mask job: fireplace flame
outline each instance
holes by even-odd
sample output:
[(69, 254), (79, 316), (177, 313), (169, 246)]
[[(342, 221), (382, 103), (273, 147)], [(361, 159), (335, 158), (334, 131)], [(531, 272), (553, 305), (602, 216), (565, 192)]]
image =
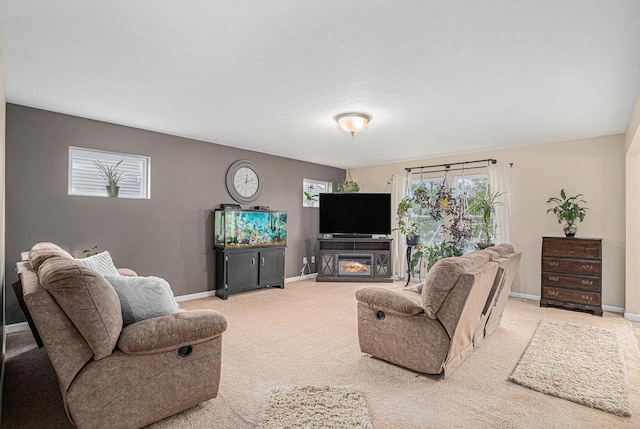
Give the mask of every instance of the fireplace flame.
[(345, 272), (354, 273), (361, 273), (368, 272), (369, 268), (365, 265), (355, 261), (351, 261), (343, 265), (343, 268)]

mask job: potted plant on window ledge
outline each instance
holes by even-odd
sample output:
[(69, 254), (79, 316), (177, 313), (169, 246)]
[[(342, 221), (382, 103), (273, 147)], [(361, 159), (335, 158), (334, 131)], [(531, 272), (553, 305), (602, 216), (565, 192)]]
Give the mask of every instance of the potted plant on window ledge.
[(496, 226), (492, 219), (492, 215), (495, 211), (495, 207), (502, 205), (502, 202), (497, 200), (504, 194), (500, 192), (494, 192), (488, 185), (486, 192), (477, 194), (472, 197), (468, 208), (468, 212), (474, 215), (480, 215), (481, 217), (476, 227), (479, 232), (479, 241), (475, 246), (481, 250), (493, 246), (492, 239), (494, 238)]
[(574, 237), (577, 231), (577, 225), (575, 225), (575, 220), (578, 219), (581, 223), (584, 219), (588, 208), (580, 205), (580, 203), (587, 203), (584, 199), (577, 199), (584, 194), (579, 194), (573, 197), (567, 197), (565, 190), (563, 188), (560, 193), (561, 198), (553, 197), (548, 199), (547, 204), (553, 203), (555, 205), (547, 210), (547, 213), (552, 212), (556, 215), (559, 223), (565, 222), (563, 229), (566, 237)]
[(108, 196), (113, 197), (118, 197), (119, 193), (119, 182), (123, 179), (125, 175), (125, 171), (119, 171), (118, 168), (124, 159), (118, 162), (114, 165), (103, 163), (97, 160), (95, 161), (101, 172), (106, 181), (106, 188)]

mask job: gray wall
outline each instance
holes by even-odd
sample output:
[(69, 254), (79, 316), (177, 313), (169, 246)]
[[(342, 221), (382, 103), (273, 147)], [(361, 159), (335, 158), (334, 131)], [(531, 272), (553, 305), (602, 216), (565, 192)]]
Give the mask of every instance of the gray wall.
[[(212, 248), (212, 210), (222, 203), (234, 203), (225, 188), (225, 174), (231, 164), (241, 158), (256, 162), (265, 177), (265, 188), (261, 197), (250, 206), (263, 205), (288, 212), (288, 235), (285, 268), (285, 277), (299, 276), (303, 256), (310, 257), (314, 252), (318, 227), (318, 209), (302, 207), (302, 180), (308, 178), (337, 182), (345, 177), (345, 170), (300, 161), (66, 115), (7, 103), (6, 236), (6, 272), (9, 285), (17, 279), (14, 268), (21, 251), (29, 250), (33, 244), (43, 241), (54, 242), (79, 257), (84, 249), (97, 245), (99, 251), (108, 250), (117, 266), (133, 268), (141, 275), (153, 275), (166, 279), (177, 296), (213, 290), (215, 269)], [(73, 196), (67, 195), (68, 146), (74, 146), (142, 155), (151, 157), (151, 200), (142, 200)], [(24, 317), (12, 295), (7, 293), (7, 323), (22, 321)]]

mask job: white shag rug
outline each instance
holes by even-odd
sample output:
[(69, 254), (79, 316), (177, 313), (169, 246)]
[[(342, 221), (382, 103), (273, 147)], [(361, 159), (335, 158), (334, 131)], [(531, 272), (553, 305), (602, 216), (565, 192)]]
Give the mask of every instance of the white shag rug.
[(608, 329), (548, 319), (544, 319), (540, 323), (536, 332), (524, 354), (509, 378), (516, 383), (534, 390), (622, 416), (631, 416), (631, 411), (624, 360), (615, 332)]
[(265, 398), (260, 429), (280, 429), (289, 428), (318, 429), (322, 428), (333, 429), (373, 429), (368, 415), (368, 411), (362, 394), (351, 386), (291, 386), (287, 387), (274, 387), (269, 390)]

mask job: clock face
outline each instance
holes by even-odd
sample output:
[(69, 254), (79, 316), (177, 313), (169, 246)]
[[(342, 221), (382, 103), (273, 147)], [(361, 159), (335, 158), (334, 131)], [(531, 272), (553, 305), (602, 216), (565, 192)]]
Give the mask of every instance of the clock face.
[(234, 179), (234, 186), (237, 192), (242, 196), (246, 198), (253, 196), (257, 192), (259, 179), (255, 171), (247, 167), (242, 167), (235, 172)]
[(226, 183), (229, 194), (240, 203), (249, 203), (256, 200), (261, 195), (264, 184), (264, 180), (262, 174), (257, 166), (253, 162), (246, 160), (241, 160), (234, 163), (228, 170), (226, 178)]

